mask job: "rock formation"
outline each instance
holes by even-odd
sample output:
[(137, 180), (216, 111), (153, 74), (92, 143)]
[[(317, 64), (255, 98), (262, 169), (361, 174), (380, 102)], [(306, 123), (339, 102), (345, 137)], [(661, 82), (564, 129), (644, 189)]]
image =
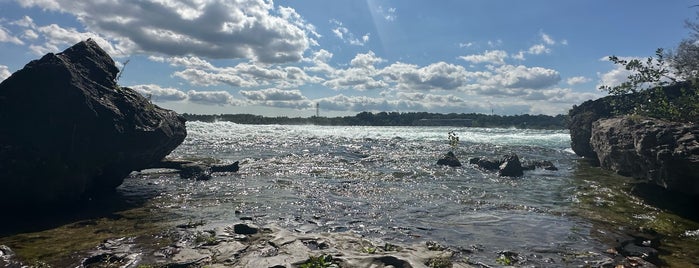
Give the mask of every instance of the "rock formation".
[(0, 121), (4, 125), (0, 130), (0, 196), (0, 202), (6, 205), (38, 205), (79, 199), (116, 188), (131, 171), (143, 169), (161, 160), (182, 142), (186, 135), (184, 118), (171, 111), (155, 106), (132, 89), (118, 86), (115, 80), (119, 71), (111, 57), (89, 38), (57, 54), (50, 53), (37, 60), (32, 61), (0, 84)]
[[(633, 104), (642, 96), (629, 94), (630, 95), (610, 96), (585, 102), (579, 106), (575, 106), (569, 112), (570, 120), (571, 147), (577, 155), (587, 158), (593, 163), (626, 176), (649, 180), (667, 189), (692, 194), (699, 194), (699, 181), (696, 163), (699, 158), (699, 152), (694, 145), (699, 141), (695, 134), (699, 134), (696, 130), (697, 124), (682, 124), (635, 116), (615, 117), (615, 114), (630, 114), (633, 108)], [(668, 98), (676, 98), (681, 95), (682, 90), (688, 87), (689, 83), (679, 83), (662, 89)]]
[(665, 188), (691, 194), (699, 194), (699, 125), (675, 123), (657, 119), (624, 116), (595, 121), (592, 126), (590, 143), (597, 156), (601, 166), (622, 175), (631, 177), (648, 179)]

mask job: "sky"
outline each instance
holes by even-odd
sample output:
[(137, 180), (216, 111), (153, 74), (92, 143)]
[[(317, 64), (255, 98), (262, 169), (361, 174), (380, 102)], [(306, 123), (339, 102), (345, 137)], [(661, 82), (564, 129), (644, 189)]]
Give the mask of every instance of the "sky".
[(698, 0), (580, 0), (574, 1), (526, 0), (423, 0), (118, 0), (81, 1), (69, 0), (0, 0), (0, 80), (4, 80), (27, 63), (47, 53), (57, 53), (82, 40), (92, 38), (111, 55), (123, 72), (118, 83), (136, 90), (158, 105), (181, 113), (220, 114), (248, 113), (269, 116), (306, 117), (316, 115), (316, 105), (321, 116), (353, 115), (363, 111), (378, 112), (490, 113), (504, 115), (527, 114), (565, 114), (574, 105), (606, 95), (598, 86), (620, 84), (628, 74), (624, 69), (609, 62), (606, 57), (642, 58), (654, 55), (657, 48), (671, 49), (690, 34), (684, 22), (697, 20)]

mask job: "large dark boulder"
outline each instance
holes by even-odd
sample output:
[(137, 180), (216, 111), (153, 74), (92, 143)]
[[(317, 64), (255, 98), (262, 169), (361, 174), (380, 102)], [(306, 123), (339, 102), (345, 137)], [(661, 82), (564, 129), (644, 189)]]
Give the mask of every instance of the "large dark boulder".
[(685, 124), (635, 116), (625, 116), (599, 120), (593, 123), (590, 143), (602, 167), (616, 172), (621, 175), (649, 180), (667, 189), (692, 194), (699, 194), (699, 126), (695, 124)]
[(512, 177), (519, 177), (523, 175), (523, 168), (520, 161), (518, 156), (515, 154), (510, 155), (505, 155), (499, 167), (498, 174), (499, 176)]
[(36, 205), (75, 200), (115, 189), (131, 171), (143, 169), (161, 160), (180, 144), (186, 136), (185, 119), (174, 112), (154, 105), (132, 89), (118, 86), (115, 80), (119, 71), (111, 57), (89, 38), (57, 54), (50, 53), (37, 60), (32, 61), (0, 84), (0, 175), (0, 202), (4, 205)]

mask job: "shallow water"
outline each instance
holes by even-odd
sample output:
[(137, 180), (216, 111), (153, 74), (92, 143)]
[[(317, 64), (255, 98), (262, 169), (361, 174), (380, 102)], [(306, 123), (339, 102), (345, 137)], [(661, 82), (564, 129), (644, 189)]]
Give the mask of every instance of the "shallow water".
[[(599, 259), (611, 245), (614, 232), (646, 225), (668, 233), (668, 247), (675, 252), (662, 257), (669, 264), (691, 264), (699, 246), (698, 223), (648, 205), (628, 194), (632, 181), (588, 166), (571, 152), (568, 131), (434, 127), (352, 127), (241, 125), (224, 122), (211, 123), (187, 122), (188, 139), (170, 156), (180, 158), (214, 158), (226, 162), (241, 161), (241, 170), (234, 174), (221, 174), (208, 181), (183, 180), (172, 174), (144, 173), (129, 177), (118, 190), (124, 199), (148, 200), (135, 209), (149, 211), (130, 218), (146, 222), (159, 222), (167, 226), (194, 221), (232, 222), (241, 217), (252, 217), (257, 224), (273, 223), (303, 232), (327, 232), (348, 231), (399, 243), (411, 243), (428, 240), (473, 251), (473, 261), (496, 265), (497, 252), (505, 250), (516, 252), (542, 265), (558, 266), (566, 264), (583, 265), (586, 261)], [(502, 178), (467, 164), (459, 169), (435, 165), (437, 158), (452, 149), (463, 163), (472, 157), (498, 158), (505, 154), (517, 153), (523, 161), (550, 160), (558, 167), (558, 171), (534, 170), (519, 178)], [(450, 147), (447, 140), (448, 131), (453, 131), (461, 138), (457, 148)], [(11, 243), (26, 243), (19, 239)]]

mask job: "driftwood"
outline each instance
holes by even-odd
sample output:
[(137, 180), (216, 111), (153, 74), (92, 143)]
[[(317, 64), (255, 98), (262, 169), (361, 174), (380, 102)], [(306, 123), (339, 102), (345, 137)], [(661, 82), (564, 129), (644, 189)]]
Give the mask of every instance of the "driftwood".
[(211, 164), (198, 161), (164, 159), (149, 168), (162, 168), (178, 170), (181, 177), (186, 179), (205, 180), (211, 179), (211, 173), (228, 172), (237, 172), (239, 169), (239, 162), (237, 161), (231, 164)]

